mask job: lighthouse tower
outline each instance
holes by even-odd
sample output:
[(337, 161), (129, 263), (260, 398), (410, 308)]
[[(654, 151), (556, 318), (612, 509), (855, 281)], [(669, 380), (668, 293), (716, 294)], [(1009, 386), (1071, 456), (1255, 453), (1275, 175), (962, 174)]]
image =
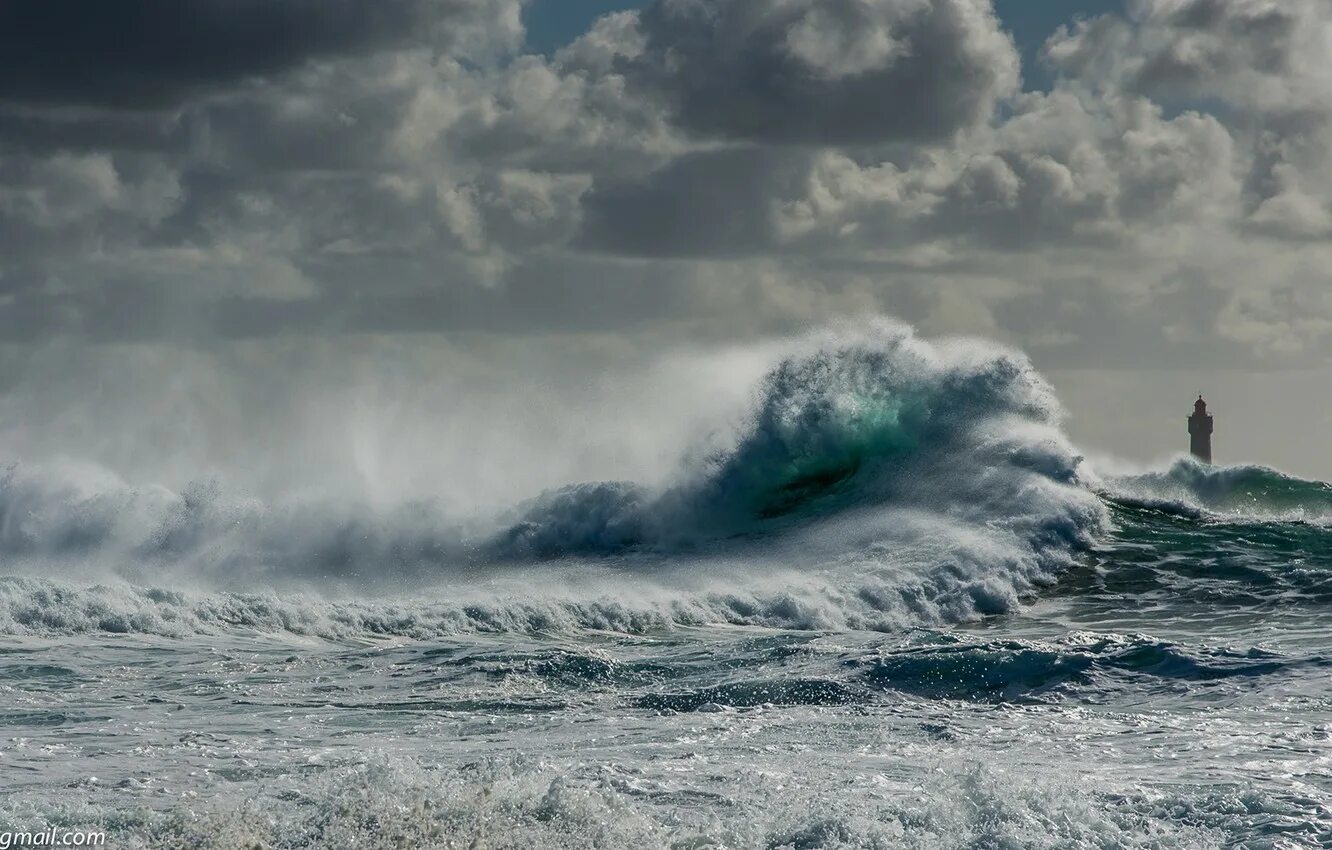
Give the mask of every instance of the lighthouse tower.
[(1188, 419), (1188, 429), (1190, 436), (1190, 453), (1202, 462), (1210, 464), (1212, 460), (1211, 437), (1213, 430), (1213, 416), (1207, 412), (1207, 406), (1203, 398), (1200, 394), (1194, 406), (1194, 412)]

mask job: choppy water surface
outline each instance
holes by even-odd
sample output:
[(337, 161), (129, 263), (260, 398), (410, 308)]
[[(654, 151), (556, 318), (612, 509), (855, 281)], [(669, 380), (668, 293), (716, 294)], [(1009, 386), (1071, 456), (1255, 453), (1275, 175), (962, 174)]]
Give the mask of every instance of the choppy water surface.
[(0, 770), (0, 829), (105, 828), (109, 846), (242, 847), (1315, 847), (1332, 845), (1332, 510), (1330, 488), (1257, 467), (1205, 468), (1187, 461), (1138, 477), (1098, 478), (1060, 434), (1055, 400), (1019, 355), (974, 347), (934, 346), (887, 327), (793, 351), (760, 388), (753, 415), (731, 444), (659, 492), (624, 484), (581, 485), (545, 495), (482, 530), (453, 528), (422, 509), (353, 520), (315, 507), (255, 505), (203, 488), (181, 494), (100, 483), (94, 488), (15, 465), (0, 485)]

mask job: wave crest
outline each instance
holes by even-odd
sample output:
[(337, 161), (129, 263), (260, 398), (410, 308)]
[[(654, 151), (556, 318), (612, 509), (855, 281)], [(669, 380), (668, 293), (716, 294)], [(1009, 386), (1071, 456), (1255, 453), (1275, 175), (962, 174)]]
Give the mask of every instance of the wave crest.
[(1114, 478), (1106, 483), (1105, 495), (1113, 501), (1129, 507), (1144, 508), (1194, 518), (1207, 518), (1215, 520), (1305, 522), (1325, 524), (1332, 519), (1332, 484), (1302, 479), (1262, 465), (1211, 466), (1190, 457), (1180, 457), (1164, 470)]

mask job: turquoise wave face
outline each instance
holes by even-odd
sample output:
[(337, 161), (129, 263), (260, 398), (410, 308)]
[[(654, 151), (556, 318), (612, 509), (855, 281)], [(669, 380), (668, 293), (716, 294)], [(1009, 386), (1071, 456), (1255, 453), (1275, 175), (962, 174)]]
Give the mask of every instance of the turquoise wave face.
[(499, 550), (519, 554), (597, 553), (637, 546), (661, 549), (740, 535), (765, 534), (867, 507), (906, 508), (948, 517), (962, 512), (986, 528), (1025, 522), (1029, 533), (1043, 535), (1061, 526), (1050, 545), (1063, 546), (1091, 530), (1100, 520), (1078, 481), (1079, 457), (1057, 429), (1061, 413), (1050, 389), (1021, 354), (982, 344), (931, 345), (900, 326), (884, 325), (848, 335), (810, 339), (777, 364), (757, 387), (753, 408), (738, 426), (732, 445), (683, 470), (676, 485), (656, 494), (628, 483), (582, 484), (548, 493), (524, 507), (522, 516), (501, 538)]
[(741, 518), (769, 519), (784, 516), (871, 482), (854, 480), (863, 472), (868, 479), (883, 473), (886, 464), (918, 451), (935, 426), (933, 412), (939, 405), (934, 386), (923, 386), (919, 376), (904, 376), (901, 364), (893, 363), (886, 352), (845, 349), (782, 362), (764, 381), (759, 404), (748, 431), (733, 451), (713, 459), (711, 507), (739, 514)]

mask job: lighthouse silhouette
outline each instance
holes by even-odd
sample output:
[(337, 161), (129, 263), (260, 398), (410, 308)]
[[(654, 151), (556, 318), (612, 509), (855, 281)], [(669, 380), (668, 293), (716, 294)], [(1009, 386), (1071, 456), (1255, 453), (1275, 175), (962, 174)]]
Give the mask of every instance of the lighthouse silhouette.
[(1213, 416), (1207, 412), (1206, 402), (1200, 394), (1194, 405), (1194, 412), (1188, 419), (1188, 429), (1190, 436), (1190, 451), (1192, 455), (1204, 463), (1212, 464), (1211, 436), (1213, 432)]

